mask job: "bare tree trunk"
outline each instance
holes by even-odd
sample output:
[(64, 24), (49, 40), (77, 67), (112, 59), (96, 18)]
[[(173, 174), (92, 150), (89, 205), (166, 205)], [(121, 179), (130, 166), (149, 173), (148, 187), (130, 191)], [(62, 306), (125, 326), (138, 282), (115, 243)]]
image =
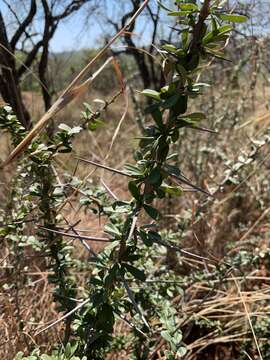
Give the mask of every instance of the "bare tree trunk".
[(0, 91), (4, 101), (8, 103), (13, 109), (22, 125), (27, 129), (31, 128), (31, 121), (30, 116), (24, 105), (22, 98), (18, 77), (16, 69), (16, 65), (14, 57), (14, 53), (11, 47), (10, 47), (6, 32), (4, 21), (0, 11)]
[[(126, 51), (127, 53), (132, 54), (139, 69), (143, 82), (144, 88), (149, 88), (151, 85), (151, 80), (149, 70), (146, 62), (144, 53), (141, 53), (137, 48), (135, 44), (132, 39), (131, 35), (134, 30), (135, 26), (135, 23), (133, 23), (130, 28), (129, 30), (130, 34), (126, 33), (124, 37), (126, 43), (128, 47)], [(136, 13), (140, 6), (140, 0), (132, 0), (133, 8), (133, 9), (122, 18), (122, 27), (125, 25), (127, 20)]]
[(39, 78), (42, 84), (42, 93), (45, 109), (46, 112), (51, 106), (51, 100), (52, 96), (49, 90), (49, 85), (47, 79), (47, 70), (49, 54), (49, 43), (57, 27), (57, 23), (55, 24), (49, 8), (48, 4), (46, 0), (42, 0), (43, 10), (44, 8), (45, 19), (43, 35), (42, 53), (38, 68)]

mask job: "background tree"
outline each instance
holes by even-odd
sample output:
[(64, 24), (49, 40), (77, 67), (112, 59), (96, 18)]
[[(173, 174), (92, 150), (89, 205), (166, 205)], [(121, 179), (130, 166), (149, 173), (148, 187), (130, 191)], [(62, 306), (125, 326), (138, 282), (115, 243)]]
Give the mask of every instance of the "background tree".
[[(27, 128), (31, 127), (31, 118), (23, 102), (21, 90), (21, 81), (28, 70), (36, 63), (37, 69), (37, 75), (42, 92), (45, 110), (48, 110), (51, 105), (51, 99), (52, 95), (47, 77), (47, 71), (49, 56), (49, 45), (61, 21), (68, 18), (87, 4), (89, 13), (95, 10), (98, 2), (94, 0), (41, 0), (41, 6), (37, 6), (37, 0), (28, 0), (20, 1), (19, 8), (16, 1), (2, 0), (6, 6), (4, 12), (0, 10), (0, 91), (4, 101), (10, 104), (15, 112), (20, 122)], [(12, 21), (9, 27), (4, 20), (7, 17), (11, 17)], [(23, 62), (19, 61), (21, 53), (23, 57)]]
[[(125, 54), (133, 57), (143, 84), (144, 88), (148, 88), (152, 86), (157, 88), (164, 83), (163, 75), (158, 71), (155, 63), (156, 47), (152, 44), (156, 44), (160, 41), (160, 37), (162, 34), (162, 23), (164, 20), (164, 13), (161, 13), (161, 7), (159, 3), (155, 2), (150, 2), (147, 6), (141, 18), (134, 22), (127, 33), (122, 38), (123, 49), (115, 49), (114, 54), (118, 56)], [(107, 10), (103, 16), (109, 25), (106, 29), (106, 33), (109, 33), (111, 26), (115, 31), (119, 31), (136, 12), (139, 8), (143, 1), (139, 0), (129, 0), (127, 1), (114, 1), (113, 12), (109, 11), (110, 6), (107, 5)]]

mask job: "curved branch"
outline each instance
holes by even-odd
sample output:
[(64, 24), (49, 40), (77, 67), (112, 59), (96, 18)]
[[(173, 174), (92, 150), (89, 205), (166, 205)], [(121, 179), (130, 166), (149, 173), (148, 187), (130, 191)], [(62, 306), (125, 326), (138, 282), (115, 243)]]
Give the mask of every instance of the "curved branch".
[(24, 62), (24, 65), (21, 65), (17, 71), (18, 77), (20, 78), (31, 66), (36, 58), (36, 56), (43, 43), (43, 42), (41, 39), (39, 42), (35, 44), (35, 45), (32, 49), (28, 54)]
[(58, 21), (63, 19), (67, 17), (73, 13), (74, 12), (78, 11), (85, 3), (89, 2), (89, 0), (73, 0), (65, 9), (61, 14), (54, 16), (53, 15), (53, 20), (58, 22)]
[(11, 45), (12, 50), (15, 50), (16, 45), (23, 33), (25, 33), (27, 27), (29, 26), (33, 19), (37, 11), (36, 0), (31, 0), (31, 4), (29, 12), (27, 16), (24, 21), (20, 24), (17, 30), (13, 36), (10, 42), (10, 47)]

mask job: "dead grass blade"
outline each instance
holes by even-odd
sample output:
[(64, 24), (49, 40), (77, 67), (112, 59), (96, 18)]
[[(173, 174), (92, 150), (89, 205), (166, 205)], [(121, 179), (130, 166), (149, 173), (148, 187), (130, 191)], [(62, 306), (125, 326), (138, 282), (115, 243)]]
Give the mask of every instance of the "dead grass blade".
[(113, 63), (115, 70), (117, 76), (121, 87), (121, 89), (124, 95), (125, 105), (124, 112), (117, 126), (113, 135), (109, 149), (107, 154), (104, 160), (107, 160), (110, 154), (115, 141), (117, 137), (123, 122), (125, 119), (128, 112), (129, 104), (128, 94), (126, 90), (126, 86), (125, 84), (123, 75), (120, 68), (119, 63), (115, 60)]
[(246, 355), (249, 360), (253, 360), (249, 354), (245, 351), (242, 352)]
[(254, 230), (263, 219), (267, 216), (270, 211), (270, 207), (268, 207), (259, 217), (254, 223), (248, 230), (238, 241), (238, 242), (242, 242), (248, 238), (248, 237)]
[(243, 304), (248, 321), (251, 329), (252, 333), (256, 346), (260, 360), (263, 360), (259, 346), (257, 339), (252, 323), (248, 309), (245, 301), (243, 296), (239, 285), (237, 280), (235, 278), (235, 284), (237, 288), (240, 298)]
[(256, 124), (265, 120), (269, 119), (270, 114), (268, 113), (270, 112), (267, 112), (262, 115), (261, 115), (254, 119), (254, 118), (251, 119), (247, 121), (240, 125), (237, 129), (238, 130), (242, 129), (242, 128), (247, 126), (251, 124)]

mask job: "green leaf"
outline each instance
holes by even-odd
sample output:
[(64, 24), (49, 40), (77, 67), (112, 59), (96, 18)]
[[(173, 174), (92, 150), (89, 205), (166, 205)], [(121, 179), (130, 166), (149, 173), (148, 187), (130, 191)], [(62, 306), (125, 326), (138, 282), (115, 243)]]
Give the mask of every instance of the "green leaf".
[(166, 360), (175, 360), (175, 356), (174, 352), (166, 350), (164, 353), (166, 358)]
[(162, 112), (158, 109), (154, 109), (152, 113), (151, 114), (154, 120), (159, 128), (162, 129), (164, 125), (163, 126), (162, 116)]
[(175, 94), (173, 95), (168, 98), (162, 103), (162, 107), (165, 109), (167, 109), (171, 108), (176, 105), (179, 100), (181, 97), (181, 95), (179, 94)]
[(79, 133), (83, 129), (79, 126), (77, 126), (72, 128), (67, 125), (62, 123), (62, 124), (59, 125), (59, 129), (64, 131), (68, 133), (69, 135), (73, 135)]
[(218, 24), (216, 20), (212, 15), (211, 17), (212, 31), (212, 32), (216, 32), (218, 29)]
[(79, 126), (75, 126), (77, 127), (73, 127), (70, 131), (69, 134), (71, 135), (76, 134), (81, 132), (82, 128)]
[(147, 233), (149, 239), (153, 242), (158, 242), (162, 240), (162, 239), (159, 233), (155, 231), (149, 231), (148, 234)]
[(78, 343), (76, 343), (73, 345), (72, 346), (69, 342), (66, 346), (65, 351), (65, 355), (67, 358), (71, 358), (73, 356), (77, 349), (78, 345)]
[(164, 167), (165, 171), (167, 171), (169, 174), (179, 176), (181, 175), (180, 169), (177, 166), (171, 165), (166, 164)]
[(156, 168), (154, 168), (150, 173), (148, 177), (148, 180), (150, 184), (159, 186), (160, 184), (161, 186), (162, 180), (163, 180), (162, 175), (160, 171), (160, 169)]
[(146, 96), (149, 97), (154, 98), (156, 100), (160, 100), (160, 93), (157, 91), (150, 89), (146, 89), (141, 92), (141, 93)]
[(123, 263), (123, 265), (129, 273), (130, 273), (137, 279), (141, 281), (145, 281), (146, 279), (146, 277), (144, 271), (140, 270), (137, 268), (133, 266), (126, 263)]
[(221, 20), (234, 22), (235, 23), (242, 23), (247, 21), (248, 20), (247, 16), (236, 14), (218, 14), (218, 16)]
[(198, 121), (196, 120), (202, 120), (206, 119), (206, 115), (204, 113), (200, 112), (193, 112), (195, 113), (187, 114), (186, 117), (188, 117), (190, 119)]
[(95, 119), (94, 121), (90, 121), (88, 125), (88, 127), (90, 131), (94, 131), (98, 129), (99, 128), (104, 125), (104, 121), (100, 119)]
[(181, 342), (183, 338), (183, 335), (180, 329), (179, 331), (175, 332), (174, 332), (173, 336), (174, 342), (176, 345), (180, 344), (180, 342)]
[(181, 95), (178, 99), (177, 103), (173, 106), (173, 111), (175, 116), (177, 116), (186, 112), (187, 108), (188, 97), (185, 95)]
[(160, 142), (158, 148), (157, 155), (160, 161), (162, 162), (166, 160), (169, 150), (169, 144), (168, 146), (167, 142)]
[(116, 201), (112, 206), (114, 211), (117, 213), (125, 213), (130, 211), (131, 207), (130, 203), (128, 202)]
[(224, 34), (231, 31), (233, 28), (231, 25), (226, 25), (219, 27), (218, 30), (219, 35)]
[(140, 191), (135, 182), (134, 181), (130, 181), (128, 185), (128, 188), (130, 192), (135, 199), (139, 201), (141, 200), (141, 196)]
[(227, 36), (224, 36), (234, 28), (230, 25), (225, 25), (218, 28), (218, 29), (207, 33), (204, 37), (202, 41), (204, 45), (208, 44), (209, 43), (217, 41), (221, 41), (226, 40)]
[(185, 81), (187, 77), (187, 72), (185, 68), (179, 63), (176, 64), (176, 69), (178, 73), (182, 76)]
[(188, 10), (186, 11), (173, 11), (168, 13), (169, 16), (184, 16), (188, 15), (192, 13), (192, 11)]
[(178, 0), (176, 1), (177, 5), (182, 9), (180, 10), (189, 11), (195, 12), (199, 10), (198, 6), (196, 4), (192, 3), (183, 3), (182, 0)]
[(143, 206), (146, 212), (149, 216), (155, 220), (157, 220), (158, 216), (159, 218), (159, 214), (158, 210), (149, 205), (144, 204)]
[(183, 193), (182, 189), (179, 187), (175, 187), (167, 185), (163, 186), (160, 188), (168, 194), (174, 197), (178, 197), (182, 195)]
[(113, 309), (111, 305), (104, 303), (99, 309), (98, 326), (104, 330), (110, 332), (112, 331), (114, 322), (114, 316)]
[(160, 332), (162, 333), (160, 333), (163, 338), (168, 342), (171, 343), (173, 339), (172, 338), (172, 337), (168, 331), (166, 330), (162, 331)]
[(189, 31), (187, 30), (183, 30), (181, 36), (183, 47), (186, 51), (187, 50), (189, 43)]
[(164, 44), (166, 45), (162, 45), (161, 49), (162, 47), (162, 49), (167, 51), (169, 52), (176, 53), (178, 50), (178, 48), (171, 44)]
[(187, 352), (187, 349), (184, 347), (182, 346), (178, 348), (176, 354), (176, 356), (181, 358), (185, 356)]
[(44, 354), (42, 355), (41, 356), (41, 360), (52, 360), (52, 357), (48, 355)]
[(212, 32), (208, 32), (204, 37), (202, 40), (202, 42), (204, 45), (210, 43), (212, 40), (213, 42), (215, 32), (211, 31)]
[(42, 247), (42, 243), (34, 236), (29, 236), (27, 239), (27, 245), (29, 245), (33, 247), (33, 249), (38, 250), (40, 250)]
[(138, 177), (143, 175), (142, 171), (137, 167), (133, 165), (129, 164), (126, 164), (124, 167), (126, 173), (131, 176)]
[(194, 123), (199, 121), (204, 120), (206, 119), (206, 115), (204, 113), (198, 112), (194, 112), (196, 113), (187, 114), (178, 118), (179, 120), (183, 120), (188, 122), (189, 123)]
[(24, 356), (23, 351), (22, 353), (21, 351), (17, 353), (16, 356), (15, 360), (21, 360)]
[(142, 230), (141, 229), (139, 233), (142, 240), (146, 246), (151, 247), (153, 244), (153, 240), (149, 235), (149, 234)]
[(63, 123), (61, 123), (58, 127), (59, 129), (69, 132), (71, 131), (71, 128), (67, 125)]
[(111, 223), (109, 223), (104, 226), (104, 230), (105, 232), (115, 236), (118, 237), (120, 237), (122, 235), (118, 228), (113, 224)]
[(231, 61), (229, 60), (225, 58), (224, 59), (224, 55), (223, 52), (209, 48), (210, 47), (205, 47), (205, 51), (210, 54), (217, 58), (228, 61)]
[(106, 287), (110, 287), (113, 283), (113, 282), (117, 275), (118, 268), (118, 264), (114, 264), (112, 268), (109, 270), (107, 274), (104, 278), (104, 283)]
[(94, 113), (91, 107), (88, 103), (84, 102), (83, 104), (86, 109), (89, 113)]

